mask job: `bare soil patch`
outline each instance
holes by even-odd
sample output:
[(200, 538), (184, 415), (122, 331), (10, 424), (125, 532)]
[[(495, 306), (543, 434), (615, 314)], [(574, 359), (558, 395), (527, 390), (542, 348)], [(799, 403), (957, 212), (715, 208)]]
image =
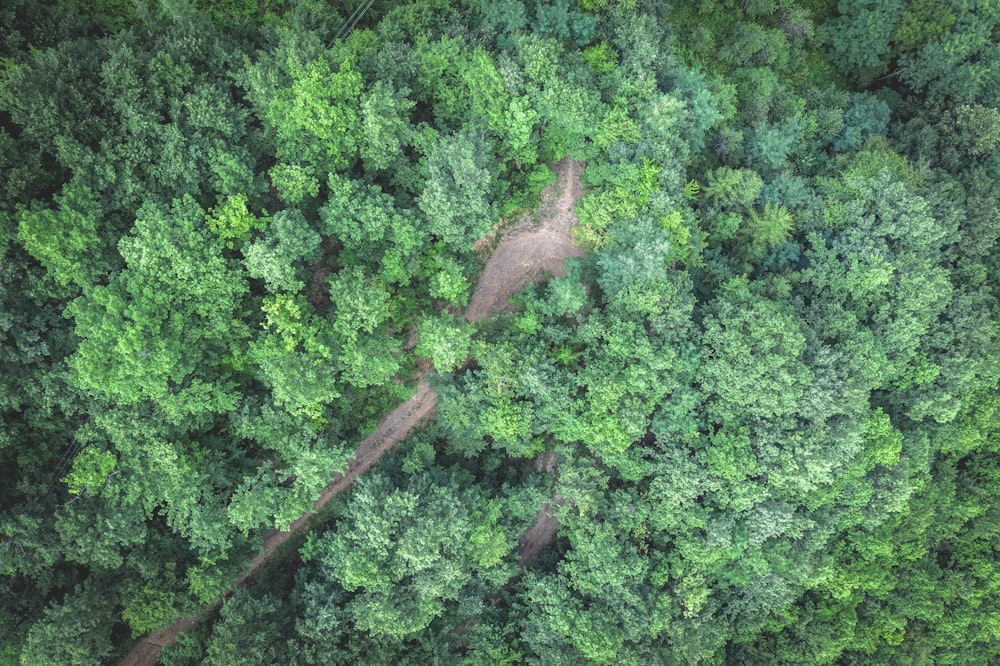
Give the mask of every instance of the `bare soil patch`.
[(349, 462), (345, 474), (333, 473), (334, 480), (314, 503), (313, 511), (305, 513), (291, 525), (288, 531), (275, 532), (266, 539), (264, 549), (235, 581), (232, 587), (240, 585), (256, 572), (273, 554), (275, 550), (302, 529), (315, 512), (321, 509), (336, 495), (350, 487), (356, 477), (368, 471), (383, 454), (405, 439), (418, 424), (431, 414), (436, 405), (437, 394), (429, 388), (426, 379), (422, 379), (416, 393), (382, 420), (376, 430), (359, 444), (354, 457)]
[(555, 509), (554, 505), (565, 505), (565, 500), (561, 498), (554, 498), (551, 502), (543, 505), (536, 515), (535, 523), (521, 535), (518, 541), (519, 566), (523, 568), (536, 558), (544, 548), (555, 536), (560, 523), (554, 513)]
[[(544, 272), (558, 276), (564, 274), (563, 259), (583, 256), (583, 251), (573, 243), (573, 228), (578, 222), (574, 209), (576, 201), (584, 194), (580, 179), (583, 169), (582, 162), (564, 159), (555, 166), (557, 181), (543, 193), (537, 224), (530, 219), (522, 223), (503, 239), (490, 258), (482, 273), (467, 314), (472, 322), (504, 307), (508, 298)], [(554, 512), (554, 506), (565, 504), (565, 499), (554, 497), (551, 502), (543, 505), (536, 515), (535, 523), (521, 535), (518, 541), (519, 566), (523, 568), (536, 558), (557, 533), (559, 522)], [(535, 468), (554, 474), (556, 470), (555, 458), (552, 452), (546, 452), (535, 459)]]
[[(560, 523), (555, 515), (555, 506), (563, 506), (566, 502), (563, 498), (553, 497), (549, 503), (545, 503), (537, 513), (534, 524), (522, 533), (518, 541), (519, 566), (524, 568), (539, 555), (544, 548), (555, 536)], [(533, 465), (536, 470), (555, 475), (557, 467), (554, 452), (546, 451), (535, 458)]]
[[(564, 275), (563, 259), (582, 256), (583, 252), (574, 244), (572, 228), (578, 223), (573, 207), (583, 193), (580, 179), (583, 169), (582, 163), (566, 158), (555, 165), (556, 181), (543, 192), (541, 205), (534, 215), (525, 215), (518, 224), (509, 230), (489, 257), (481, 273), (466, 313), (467, 320), (474, 322), (506, 307), (508, 299), (542, 274)], [(476, 247), (485, 247), (489, 243), (481, 241)]]
[(556, 470), (555, 456), (553, 451), (546, 451), (535, 458), (533, 462), (534, 468), (538, 471), (548, 472), (550, 474), (554, 474)]

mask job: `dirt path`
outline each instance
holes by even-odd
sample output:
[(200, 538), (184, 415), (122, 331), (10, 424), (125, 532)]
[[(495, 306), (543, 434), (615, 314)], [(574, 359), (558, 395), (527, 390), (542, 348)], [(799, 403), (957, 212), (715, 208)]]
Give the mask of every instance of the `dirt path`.
[[(516, 227), (505, 235), (486, 263), (465, 314), (468, 321), (475, 322), (504, 307), (511, 296), (543, 273), (564, 274), (563, 259), (583, 254), (573, 243), (572, 227), (577, 223), (573, 205), (583, 193), (580, 178), (583, 168), (581, 162), (565, 159), (554, 166), (557, 181), (543, 192), (541, 205), (535, 216), (526, 215)], [(307, 512), (292, 524), (288, 531), (276, 532), (265, 539), (264, 549), (236, 579), (227, 591), (208, 610), (217, 608), (241, 585), (272, 557), (277, 548), (302, 529), (313, 514), (324, 506), (336, 495), (350, 487), (354, 479), (372, 467), (384, 453), (406, 438), (413, 429), (435, 409), (437, 396), (422, 377), (417, 393), (384, 418), (375, 432), (361, 442), (344, 475), (334, 473), (334, 479), (316, 501), (312, 512)], [(199, 618), (185, 617), (163, 630), (151, 632), (120, 662), (118, 666), (155, 666), (161, 648), (174, 642), (181, 633), (199, 625)], [(556, 532), (558, 521), (551, 513), (551, 504), (546, 504), (539, 512), (537, 521), (519, 540), (518, 549), (522, 566), (535, 557)]]
[[(519, 565), (522, 569), (538, 556), (544, 547), (554, 538), (559, 526), (558, 518), (554, 514), (554, 505), (561, 506), (566, 503), (563, 498), (553, 497), (550, 503), (544, 504), (537, 513), (534, 524), (522, 533), (518, 541)], [(534, 467), (539, 471), (547, 472), (554, 476), (556, 472), (556, 463), (553, 451), (547, 451), (537, 457), (534, 461)]]
[[(401, 404), (382, 420), (375, 432), (361, 442), (344, 475), (334, 472), (334, 480), (314, 503), (313, 511), (305, 513), (291, 525), (288, 531), (280, 531), (272, 534), (265, 539), (263, 550), (235, 580), (227, 591), (208, 610), (213, 610), (218, 607), (231, 595), (232, 591), (257, 572), (273, 555), (276, 549), (301, 530), (312, 515), (326, 505), (334, 496), (350, 487), (354, 479), (372, 467), (384, 453), (400, 442), (425, 418), (432, 412), (436, 404), (437, 394), (430, 389), (425, 379), (422, 379), (416, 394)], [(199, 624), (199, 618), (187, 617), (179, 620), (168, 628), (150, 633), (120, 662), (120, 666), (152, 666), (157, 663), (159, 652), (163, 646), (173, 643), (182, 632), (195, 627)]]
[(334, 480), (314, 503), (313, 511), (305, 513), (291, 525), (288, 531), (276, 532), (265, 539), (265, 547), (246, 570), (238, 576), (230, 590), (240, 585), (256, 572), (273, 554), (275, 550), (303, 528), (311, 516), (323, 507), (336, 495), (350, 487), (354, 479), (367, 471), (381, 458), (383, 454), (405, 439), (420, 422), (431, 413), (436, 405), (437, 394), (430, 389), (425, 379), (421, 379), (417, 392), (383, 419), (375, 431), (361, 442), (344, 475), (334, 472)]
[(580, 183), (583, 167), (579, 161), (564, 159), (554, 166), (557, 181), (543, 192), (541, 205), (535, 215), (526, 214), (514, 228), (507, 232), (490, 257), (481, 273), (466, 313), (468, 320), (475, 322), (500, 309), (505, 308), (509, 298), (542, 273), (564, 275), (563, 260), (569, 257), (578, 257), (584, 254), (574, 243), (572, 228), (577, 222), (573, 204), (584, 194)]
[[(563, 259), (583, 256), (582, 250), (573, 243), (573, 228), (578, 222), (574, 209), (575, 203), (584, 194), (580, 181), (584, 165), (577, 161), (563, 159), (554, 167), (557, 177), (557, 181), (543, 193), (541, 205), (536, 218), (528, 216), (503, 238), (483, 270), (466, 314), (470, 321), (475, 321), (506, 306), (507, 300), (541, 273), (564, 275)], [(538, 556), (543, 549), (555, 536), (560, 523), (554, 514), (554, 505), (565, 505), (565, 499), (553, 497), (552, 501), (543, 505), (538, 511), (534, 524), (518, 538), (519, 566), (523, 568)], [(539, 470), (555, 474), (555, 462), (553, 452), (546, 452), (535, 461)]]

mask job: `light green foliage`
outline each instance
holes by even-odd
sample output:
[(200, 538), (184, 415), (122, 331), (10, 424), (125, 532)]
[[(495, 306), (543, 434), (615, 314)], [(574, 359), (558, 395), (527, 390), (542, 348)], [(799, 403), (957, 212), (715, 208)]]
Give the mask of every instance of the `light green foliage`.
[(344, 377), (349, 383), (358, 388), (377, 387), (386, 387), (393, 381), (401, 367), (398, 349), (401, 343), (384, 333), (361, 339), (357, 344), (345, 347), (339, 358), (344, 367)]
[(79, 494), (66, 509), (56, 516), (55, 527), (67, 561), (98, 569), (119, 570), (127, 563), (126, 556), (130, 550), (143, 550), (150, 537), (145, 514), (141, 507), (115, 505), (112, 499), (117, 493), (119, 471), (115, 455), (102, 455), (95, 457), (85, 456), (84, 462), (97, 463), (79, 475), (71, 474), (82, 481)]
[(456, 262), (443, 259), (436, 262), (436, 270), (430, 279), (429, 292), (431, 296), (444, 300), (456, 306), (463, 306), (467, 304), (469, 298), (470, 284), (462, 272), (461, 266)]
[(245, 267), (250, 277), (264, 280), (269, 292), (284, 291), (290, 293), (300, 292), (305, 286), (304, 277), (318, 259), (321, 241), (320, 235), (312, 229), (299, 211), (294, 208), (278, 212), (269, 223), (267, 232), (261, 237), (246, 245), (243, 250)]
[(675, 211), (660, 218), (660, 224), (670, 235), (676, 260), (686, 266), (693, 266), (699, 263), (696, 249), (700, 243), (700, 232), (696, 227), (693, 232), (690, 226), (691, 222), (687, 221), (681, 211)]
[[(421, 96), (434, 105), (435, 116), (447, 125), (453, 127), (459, 124), (464, 113), (461, 93), (464, 87), (462, 78), (466, 71), (467, 63), (462, 40), (448, 36), (443, 36), (435, 41), (421, 41), (417, 46), (416, 54), (419, 64), (417, 79), (420, 85)], [(468, 75), (475, 77), (480, 81), (489, 82), (491, 78), (488, 71), (483, 73), (483, 78), (479, 79), (479, 73), (469, 71)], [(478, 105), (489, 104), (488, 99), (478, 100)]]
[(616, 11), (629, 11), (634, 9), (638, 0), (577, 0), (578, 6), (586, 11), (595, 12), (602, 10), (610, 5), (614, 7)]
[(501, 138), (499, 143), (501, 154), (511, 160), (519, 168), (524, 168), (535, 164), (538, 156), (534, 138), (535, 129), (540, 120), (539, 115), (525, 98), (514, 98), (507, 107), (503, 116), (502, 125), (497, 133)]
[(726, 167), (721, 167), (709, 173), (708, 181), (703, 190), (703, 194), (712, 204), (722, 208), (735, 209), (741, 208), (748, 209), (753, 206), (763, 186), (763, 181), (756, 172), (745, 169), (733, 169)]
[(325, 342), (328, 337), (313, 309), (302, 296), (295, 296), (283, 294), (266, 297), (262, 308), (266, 316), (264, 327), (275, 334), (282, 342), (287, 351), (303, 350), (306, 354), (322, 358), (329, 358), (331, 354), (331, 346)]
[(663, 141), (672, 144), (677, 152), (684, 156), (687, 150), (693, 151), (705, 149), (706, 133), (732, 111), (728, 97), (732, 90), (724, 87), (721, 91), (717, 82), (707, 79), (703, 73), (694, 69), (684, 68), (676, 73), (675, 83), (670, 96), (664, 98), (671, 101), (682, 101), (686, 107), (686, 113), (682, 114), (676, 112), (674, 104), (669, 105), (683, 132), (682, 137), (684, 141)]
[(708, 237), (709, 242), (715, 245), (720, 244), (733, 238), (739, 229), (742, 222), (742, 216), (737, 213), (720, 213), (711, 217), (707, 225)]
[(476, 48), (467, 61), (463, 61), (459, 75), (462, 82), (468, 89), (472, 105), (471, 114), (484, 120), (490, 130), (500, 137), (504, 136), (503, 128), (505, 115), (513, 100), (503, 78), (490, 54), (481, 48)]
[(404, 473), (410, 474), (426, 470), (434, 461), (435, 457), (435, 451), (432, 444), (424, 440), (414, 442), (412, 449), (406, 455), (401, 468)]
[(614, 103), (636, 109), (640, 108), (657, 94), (656, 72), (659, 66), (669, 61), (673, 55), (666, 24), (643, 12), (626, 12), (614, 20), (609, 42), (622, 56), (618, 68), (607, 75), (605, 99)]
[(515, 373), (514, 353), (510, 345), (497, 345), (477, 352), (476, 357), (482, 368), (456, 377), (454, 382), (439, 387), (439, 411), (443, 416), (441, 421), (451, 433), (456, 450), (468, 456), (478, 455), (486, 445), (486, 437), (491, 438), (499, 447), (513, 455), (524, 456), (537, 452), (538, 444), (532, 436), (536, 417), (534, 405), (517, 399), (518, 383)]
[(390, 295), (385, 285), (375, 278), (367, 276), (359, 266), (341, 272), (329, 279), (333, 317), (329, 327), (340, 343), (339, 364), (344, 368), (346, 380), (356, 387), (381, 386), (387, 384), (399, 368), (395, 344), (382, 329), (391, 315)]
[[(343, 470), (350, 454), (346, 449), (347, 443), (337, 441), (341, 431), (338, 423), (304, 414), (294, 415), (267, 402), (259, 405), (250, 402), (233, 416), (233, 431), (246, 443), (253, 443), (270, 460), (270, 464), (258, 467), (245, 475), (233, 491), (226, 513), (231, 524), (245, 534), (261, 528), (279, 527), (284, 530), (305, 511), (310, 509), (317, 494), (329, 484), (331, 470)], [(205, 561), (197, 577), (188, 571), (193, 591), (197, 584), (210, 599), (212, 589), (219, 584), (227, 585), (225, 566)], [(321, 371), (315, 387), (322, 391), (324, 381), (329, 381), (330, 373)], [(313, 389), (312, 384), (302, 390)], [(308, 370), (303, 376), (310, 377)]]
[(605, 525), (584, 523), (571, 537), (575, 543), (557, 574), (539, 575), (529, 574), (525, 588), (525, 603), (535, 609), (536, 621), (525, 627), (524, 639), (537, 653), (560, 656), (561, 660), (552, 663), (640, 664), (667, 654), (663, 645), (650, 645), (650, 634), (656, 631), (650, 624), (651, 613), (657, 602), (642, 590), (646, 575), (646, 558), (637, 555), (634, 544), (614, 533)]
[(629, 115), (625, 109), (619, 106), (614, 106), (608, 111), (597, 127), (594, 138), (595, 145), (600, 149), (605, 149), (615, 142), (621, 142), (631, 144), (638, 142), (640, 135), (640, 129), (638, 125)]
[(607, 229), (615, 223), (635, 218), (650, 202), (650, 196), (657, 185), (662, 169), (654, 160), (644, 157), (634, 163), (604, 164), (588, 168), (584, 181), (588, 185), (607, 185), (607, 189), (591, 192), (577, 203), (577, 209), (580, 225), (574, 231), (578, 243), (589, 249), (596, 249), (605, 243)]
[(779, 205), (769, 201), (759, 210), (751, 210), (749, 217), (745, 222), (743, 229), (743, 235), (752, 253), (756, 248), (766, 249), (779, 243), (787, 238), (793, 226), (793, 218), (787, 206)]
[(428, 178), (419, 199), (419, 206), (426, 216), (430, 232), (449, 245), (458, 244), (465, 239), (485, 237), (495, 221), (495, 208), (492, 202), (494, 170), (490, 163), (492, 150), (481, 132), (466, 131), (452, 136), (442, 137), (432, 150), (427, 163)]
[[(838, 231), (829, 242), (813, 236), (810, 268), (804, 273), (814, 288), (822, 289), (847, 312), (852, 312), (860, 323), (871, 326), (889, 359), (880, 369), (892, 377), (912, 360), (922, 337), (930, 325), (951, 299), (953, 288), (941, 263), (941, 245), (952, 233), (957, 220), (950, 216), (936, 217), (927, 199), (910, 186), (894, 178), (886, 169), (879, 176), (870, 177), (845, 175), (843, 185), (834, 189), (826, 225), (835, 229), (842, 219), (851, 219), (853, 225)], [(852, 166), (855, 172), (863, 172), (878, 165), (878, 152), (859, 155)], [(833, 320), (825, 320), (822, 328), (831, 332), (838, 327)]]
[(983, 157), (1000, 149), (1000, 109), (974, 105), (959, 105), (955, 110), (955, 137), (959, 149), (973, 157)]
[(569, 259), (567, 269), (567, 275), (552, 279), (547, 286), (547, 295), (546, 302), (549, 312), (556, 316), (565, 316), (577, 314), (585, 305), (587, 301), (586, 287), (580, 279), (579, 272), (579, 263)]
[(79, 494), (85, 491), (96, 492), (102, 487), (115, 466), (116, 458), (111, 451), (101, 451), (88, 447), (74, 458), (71, 472), (61, 480), (67, 485), (70, 494)]
[(434, 318), (428, 318), (421, 321), (419, 329), (419, 335), (416, 353), (431, 358), (438, 372), (446, 372), (463, 363), (471, 347), (471, 330), (467, 322), (447, 314)]
[(377, 186), (364, 186), (358, 182), (331, 173), (329, 180), (329, 199), (319, 208), (320, 230), (361, 259), (380, 268), (380, 278), (390, 283), (406, 285), (417, 269), (418, 256), (428, 244), (428, 240), (418, 229), (420, 221), (413, 209), (401, 209)]
[(504, 506), (501, 502), (493, 500), (483, 505), (483, 509), (474, 511), (470, 517), (473, 527), (469, 535), (469, 551), (471, 559), (481, 568), (488, 569), (499, 565), (506, 557), (510, 551), (510, 543), (503, 527), (499, 523)]
[[(188, 568), (186, 577), (190, 594), (202, 604), (209, 604), (223, 595), (231, 583), (232, 572), (223, 567), (219, 567), (213, 558), (203, 558), (200, 564)], [(243, 528), (239, 520), (234, 517), (233, 522), (238, 528)]]
[(396, 91), (383, 81), (375, 81), (373, 85), (363, 93), (359, 109), (361, 142), (359, 152), (366, 171), (376, 171), (388, 169), (401, 158), (403, 149), (412, 144), (414, 132), (408, 121), (407, 115), (415, 103), (406, 98), (410, 91), (406, 89)]
[(709, 413), (722, 421), (751, 416), (757, 419), (778, 417), (793, 412), (811, 379), (811, 373), (802, 361), (806, 341), (794, 312), (788, 307), (778, 303), (749, 298), (749, 294), (738, 287), (733, 296), (718, 301), (706, 318), (704, 339), (708, 354), (699, 372), (700, 383), (705, 392), (716, 397), (709, 402)]
[[(542, 130), (538, 148), (540, 159), (553, 162), (569, 154), (576, 159), (584, 159), (595, 150), (589, 140), (605, 112), (600, 96), (591, 86), (577, 86), (558, 74), (557, 64), (565, 58), (564, 48), (552, 38), (544, 40), (534, 35), (522, 35), (516, 40), (514, 57), (522, 73), (520, 83), (542, 120)], [(587, 78), (593, 77), (588, 69)]]
[(633, 219), (638, 216), (639, 208), (636, 203), (624, 190), (616, 188), (588, 194), (577, 203), (577, 214), (581, 225), (575, 232), (577, 241), (589, 249), (596, 249), (605, 241), (604, 232), (617, 221)]
[(247, 67), (248, 93), (261, 110), (261, 116), (275, 137), (277, 159), (282, 162), (303, 164), (308, 174), (315, 177), (349, 166), (357, 154), (360, 122), (358, 104), (362, 89), (362, 78), (347, 59), (336, 61), (336, 52), (328, 52), (304, 63), (291, 56), (285, 63), (268, 65), (287, 77), (288, 84), (272, 87), (276, 72), (262, 64)]
[(272, 183), (280, 195), (283, 201), (294, 206), (302, 203), (311, 198), (315, 198), (319, 192), (319, 181), (315, 176), (311, 175), (308, 169), (297, 163), (279, 163), (270, 170), (269, 175)]
[(250, 357), (260, 369), (261, 377), (271, 388), (276, 402), (294, 415), (304, 414), (316, 419), (321, 415), (323, 407), (342, 395), (342, 390), (335, 367), (329, 366), (337, 347), (326, 325), (304, 298), (283, 294), (278, 294), (265, 299), (263, 309), (267, 317), (265, 326), (268, 330), (251, 346)]
[(226, 247), (232, 249), (240, 247), (250, 239), (252, 233), (256, 231), (263, 231), (267, 225), (266, 220), (261, 220), (247, 211), (247, 198), (242, 195), (229, 195), (217, 207), (212, 209), (206, 217), (206, 221), (210, 229), (216, 234)]
[[(346, 606), (357, 628), (373, 635), (405, 636), (421, 630), (444, 611), (444, 601), (455, 599), (471, 575), (470, 538), (474, 526), (468, 508), (474, 497), (469, 491), (460, 491), (453, 480), (436, 472), (412, 477), (406, 488), (394, 488), (385, 476), (367, 476), (359, 482), (351, 500), (350, 527), (325, 536), (319, 560), (330, 576), (349, 591), (361, 591)], [(481, 559), (482, 539), (473, 539), (471, 549)]]
[(675, 295), (668, 286), (675, 278), (670, 274), (674, 262), (679, 260), (678, 252), (670, 229), (647, 218), (641, 218), (631, 223), (621, 223), (611, 228), (610, 235), (612, 240), (602, 251), (597, 261), (602, 271), (598, 282), (608, 299), (618, 299), (630, 309), (637, 307), (642, 300), (652, 301), (642, 311), (653, 311), (664, 297)]
[(873, 413), (866, 425), (865, 440), (866, 457), (868, 464), (873, 466), (879, 464), (887, 467), (893, 465), (898, 461), (903, 444), (903, 435), (893, 427), (888, 416), (879, 407)]
[(372, 334), (390, 315), (389, 295), (384, 285), (364, 274), (363, 270), (357, 266), (339, 273), (330, 279), (330, 299), (333, 305), (335, 316), (332, 328), (344, 341), (355, 342), (360, 333)]
[[(641, 156), (640, 163), (651, 162), (656, 163), (658, 172), (666, 169), (667, 173), (674, 171), (676, 163), (685, 161), (691, 154), (691, 142), (700, 142), (704, 132), (716, 119), (713, 101), (704, 99), (686, 100), (678, 94), (654, 95), (644, 107), (640, 113), (643, 120), (641, 137), (642, 147), (636, 154)], [(695, 123), (691, 121), (692, 105), (698, 105), (699, 120)], [(704, 89), (687, 90), (692, 96), (704, 97)], [(699, 82), (689, 82), (697, 87)], [(666, 183), (665, 178), (660, 181)]]
[(155, 580), (147, 582), (138, 593), (133, 596), (122, 611), (122, 617), (129, 625), (134, 637), (165, 627), (180, 617), (186, 609), (175, 593), (176, 585), (175, 563), (167, 563), (166, 568), (166, 575), (162, 575)]
[(28, 252), (42, 263), (57, 282), (64, 286), (72, 283), (81, 288), (89, 287), (98, 280), (102, 272), (111, 269), (105, 261), (91, 262), (95, 255), (99, 257), (104, 249), (99, 230), (102, 211), (96, 195), (90, 189), (67, 185), (61, 194), (54, 197), (58, 209), (22, 209), (19, 214), (18, 237)]
[(204, 211), (188, 196), (167, 209), (151, 205), (140, 212), (133, 233), (118, 244), (127, 268), (112, 277), (108, 285), (94, 287), (68, 306), (67, 313), (74, 318), (81, 345), (69, 361), (78, 387), (129, 406), (147, 400), (155, 401), (175, 420), (222, 411), (234, 406), (234, 396), (219, 367), (219, 356), (231, 340), (233, 316), (247, 287), (238, 269), (221, 253), (221, 243), (204, 228)]
[(617, 52), (605, 41), (602, 41), (598, 44), (582, 51), (582, 56), (589, 67), (597, 74), (604, 74), (611, 71), (617, 66), (618, 56)]

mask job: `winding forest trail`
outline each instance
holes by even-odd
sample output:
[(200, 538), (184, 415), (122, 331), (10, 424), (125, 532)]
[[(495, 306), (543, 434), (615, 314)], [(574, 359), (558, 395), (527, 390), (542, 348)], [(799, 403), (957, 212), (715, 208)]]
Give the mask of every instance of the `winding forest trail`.
[[(554, 165), (557, 180), (542, 193), (540, 209), (533, 215), (527, 213), (514, 228), (506, 233), (486, 262), (464, 316), (471, 322), (475, 322), (504, 307), (511, 296), (544, 273), (564, 275), (563, 259), (584, 255), (573, 242), (573, 227), (577, 222), (573, 206), (583, 193), (581, 182), (583, 163), (566, 158)], [(369, 470), (386, 452), (405, 439), (436, 408), (437, 394), (428, 386), (425, 374), (420, 380), (417, 392), (383, 419), (374, 433), (362, 440), (344, 474), (333, 472), (334, 479), (314, 503), (313, 510), (304, 514), (285, 531), (274, 532), (265, 539), (263, 550), (207, 610), (215, 610), (241, 585), (271, 559), (278, 548), (305, 527), (309, 519), (336, 495), (348, 489), (355, 478)], [(161, 648), (177, 640), (180, 634), (199, 625), (199, 617), (184, 617), (165, 629), (151, 632), (119, 662), (119, 666), (156, 666)], [(552, 514), (550, 504), (540, 508), (535, 524), (522, 535), (518, 543), (519, 562), (523, 567), (553, 538), (559, 522)], [(554, 460), (548, 455), (546, 469), (554, 472)]]
[[(386, 452), (405, 439), (420, 422), (431, 414), (436, 404), (437, 395), (422, 377), (417, 392), (410, 398), (401, 404), (381, 421), (377, 429), (360, 443), (344, 474), (334, 473), (334, 480), (314, 503), (313, 510), (302, 515), (285, 531), (278, 531), (265, 538), (263, 550), (235, 580), (222, 596), (206, 610), (212, 611), (217, 608), (241, 585), (271, 559), (277, 549), (305, 527), (309, 519), (336, 495), (349, 488), (355, 478), (370, 469)], [(151, 632), (120, 662), (120, 666), (154, 666), (157, 662), (160, 649), (164, 646), (173, 643), (181, 633), (198, 625), (200, 619), (186, 616), (164, 630)]]

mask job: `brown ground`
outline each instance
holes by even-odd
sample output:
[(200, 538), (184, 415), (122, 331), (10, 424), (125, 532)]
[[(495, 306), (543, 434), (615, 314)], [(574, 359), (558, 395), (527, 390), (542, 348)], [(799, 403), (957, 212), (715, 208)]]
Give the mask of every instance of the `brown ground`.
[[(466, 314), (469, 321), (475, 321), (493, 312), (504, 308), (510, 297), (542, 273), (564, 275), (563, 259), (583, 256), (582, 250), (573, 243), (573, 227), (578, 223), (574, 210), (575, 203), (584, 194), (580, 180), (584, 166), (578, 161), (564, 159), (555, 166), (557, 181), (543, 193), (537, 219), (527, 215), (512, 231), (507, 233), (489, 259), (481, 274)], [(553, 498), (552, 502), (543, 505), (536, 515), (535, 523), (521, 535), (518, 541), (519, 566), (524, 567), (538, 556), (544, 547), (554, 538), (559, 526), (552, 506), (566, 503), (562, 498)], [(552, 452), (546, 452), (535, 459), (535, 467), (540, 470), (555, 474), (555, 459)]]
[[(564, 159), (555, 166), (557, 181), (544, 192), (536, 220), (528, 215), (503, 238), (485, 265), (465, 315), (473, 323), (506, 306), (508, 298), (543, 273), (563, 275), (562, 259), (583, 254), (573, 243), (572, 228), (577, 222), (572, 208), (583, 192), (580, 184), (581, 162)], [(210, 609), (218, 607), (236, 587), (242, 584), (273, 556), (275, 550), (303, 528), (313, 513), (324, 506), (337, 494), (349, 488), (354, 479), (372, 467), (384, 453), (406, 438), (413, 429), (435, 409), (437, 395), (428, 386), (425, 379), (421, 379), (417, 393), (384, 418), (375, 432), (361, 442), (344, 475), (334, 473), (334, 480), (315, 502), (313, 511), (305, 513), (285, 531), (273, 533), (265, 539), (264, 549)], [(161, 648), (174, 642), (181, 633), (198, 625), (200, 619), (187, 617), (162, 630), (151, 632), (120, 662), (120, 666), (155, 666)], [(551, 504), (546, 504), (539, 512), (536, 523), (523, 534), (518, 543), (519, 561), (522, 566), (535, 557), (556, 532), (558, 521), (551, 513)], [(554, 471), (554, 457), (539, 458), (547, 471)], [(562, 500), (554, 499), (552, 503), (561, 504)]]
[[(521, 535), (518, 541), (519, 566), (523, 568), (538, 556), (544, 547), (554, 538), (560, 524), (554, 513), (554, 505), (565, 505), (565, 499), (554, 497), (551, 502), (543, 505), (536, 515), (535, 523)], [(554, 475), (556, 471), (555, 457), (553, 452), (548, 451), (536, 457), (533, 463), (536, 470), (547, 472)]]
[(577, 222), (573, 205), (583, 194), (580, 178), (583, 168), (581, 162), (564, 159), (553, 167), (557, 175), (557, 181), (543, 192), (541, 206), (534, 215), (525, 215), (519, 223), (507, 232), (486, 263), (466, 312), (466, 317), (474, 322), (505, 307), (509, 298), (542, 273), (564, 275), (563, 262), (565, 258), (582, 256), (582, 251), (573, 242), (572, 228)]
[(554, 505), (563, 505), (566, 501), (560, 498), (543, 505), (536, 515), (535, 523), (521, 535), (518, 541), (519, 566), (523, 568), (536, 558), (547, 544), (554, 538), (560, 524), (554, 513)]

